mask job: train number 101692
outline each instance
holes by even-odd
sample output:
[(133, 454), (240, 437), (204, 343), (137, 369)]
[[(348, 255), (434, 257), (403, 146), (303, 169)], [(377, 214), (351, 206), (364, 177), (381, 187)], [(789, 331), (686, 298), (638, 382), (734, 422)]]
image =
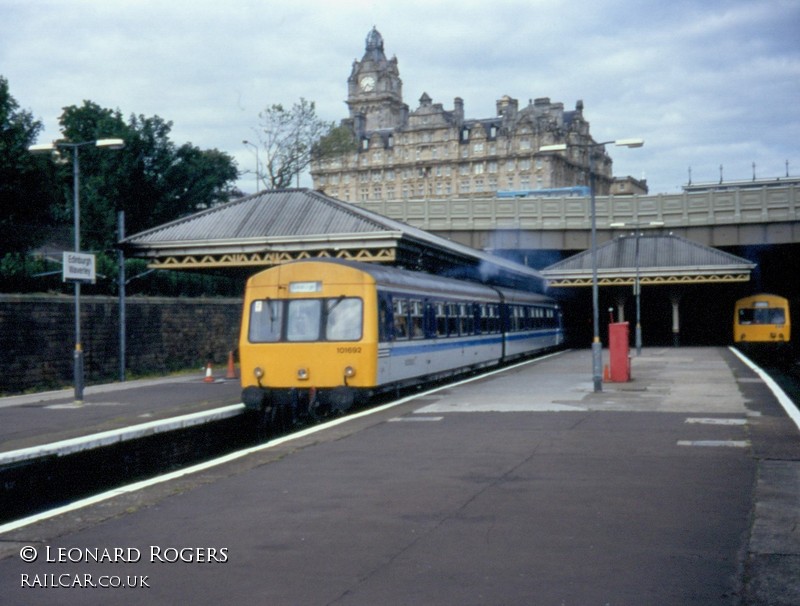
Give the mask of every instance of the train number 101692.
[(342, 354), (361, 354), (361, 346), (341, 346), (336, 349), (337, 353)]

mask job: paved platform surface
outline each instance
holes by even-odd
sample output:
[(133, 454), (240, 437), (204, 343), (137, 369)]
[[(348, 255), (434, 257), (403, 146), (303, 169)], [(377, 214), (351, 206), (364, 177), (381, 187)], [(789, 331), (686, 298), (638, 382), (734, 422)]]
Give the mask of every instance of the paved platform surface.
[(75, 404), (73, 389), (0, 398), (0, 453), (27, 448), (152, 421), (203, 411), (240, 402), (241, 388), (239, 380), (224, 380), (225, 371), (217, 372), (212, 383), (205, 382), (205, 373), (198, 371), (196, 375), (189, 374), (153, 379), (137, 380), (85, 387), (83, 403)]
[(602, 393), (591, 392), (591, 351), (573, 351), (457, 385), (260, 448), (227, 462), (17, 529), (0, 529), (0, 590), (3, 604), (159, 604), (396, 605), (619, 605), (800, 604), (800, 432), (761, 379), (725, 348), (646, 349), (632, 361), (633, 382), (605, 385)]

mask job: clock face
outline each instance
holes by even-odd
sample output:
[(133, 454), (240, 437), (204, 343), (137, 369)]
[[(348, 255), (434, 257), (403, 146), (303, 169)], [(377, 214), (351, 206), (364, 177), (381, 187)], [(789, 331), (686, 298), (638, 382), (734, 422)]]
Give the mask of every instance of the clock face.
[(375, 86), (375, 82), (374, 78), (370, 76), (365, 76), (360, 81), (360, 86), (362, 91), (369, 92), (373, 90)]

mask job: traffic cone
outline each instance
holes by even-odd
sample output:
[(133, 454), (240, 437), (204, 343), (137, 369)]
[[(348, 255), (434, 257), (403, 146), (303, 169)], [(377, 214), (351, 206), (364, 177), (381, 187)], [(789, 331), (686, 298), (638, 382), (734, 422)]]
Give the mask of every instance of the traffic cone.
[(237, 378), (234, 363), (234, 355), (233, 351), (229, 351), (228, 361), (226, 379), (232, 380)]
[(604, 372), (603, 381), (606, 382), (610, 382), (611, 380), (610, 373), (610, 369), (608, 364), (604, 365)]
[(211, 363), (208, 363), (206, 369), (206, 374), (204, 380), (205, 383), (211, 383), (215, 382), (215, 380), (212, 373), (212, 367)]

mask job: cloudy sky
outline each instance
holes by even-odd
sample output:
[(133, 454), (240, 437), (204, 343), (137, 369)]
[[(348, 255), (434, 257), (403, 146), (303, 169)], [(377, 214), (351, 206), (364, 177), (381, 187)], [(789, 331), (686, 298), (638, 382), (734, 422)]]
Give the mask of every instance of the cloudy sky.
[(693, 182), (719, 181), (722, 165), (724, 180), (751, 179), (755, 168), (757, 178), (778, 177), (800, 173), (800, 0), (493, 0), (228, 0), (0, 0), (0, 74), (8, 79), (12, 96), (46, 126), (41, 142), (57, 138), (60, 108), (88, 100), (123, 113), (159, 117), (173, 122), (172, 141), (221, 150), (234, 156), (244, 174), (239, 186), (246, 192), (254, 191), (255, 155), (241, 140), (255, 139), (259, 112), (277, 102), (290, 106), (302, 97), (317, 103), (318, 117), (336, 122), (347, 116), (346, 81), (354, 60), (362, 58), (366, 36), (374, 24), (384, 37), (386, 56), (397, 56), (405, 101), (414, 110), (423, 91), (450, 110), (455, 97), (463, 97), (467, 118), (493, 117), (497, 98), (507, 94), (526, 104), (530, 98), (547, 97), (571, 110), (582, 99), (596, 141), (640, 137), (647, 141), (642, 149), (610, 148), (616, 176), (646, 177), (652, 193), (675, 193), (687, 182), (690, 168)]

